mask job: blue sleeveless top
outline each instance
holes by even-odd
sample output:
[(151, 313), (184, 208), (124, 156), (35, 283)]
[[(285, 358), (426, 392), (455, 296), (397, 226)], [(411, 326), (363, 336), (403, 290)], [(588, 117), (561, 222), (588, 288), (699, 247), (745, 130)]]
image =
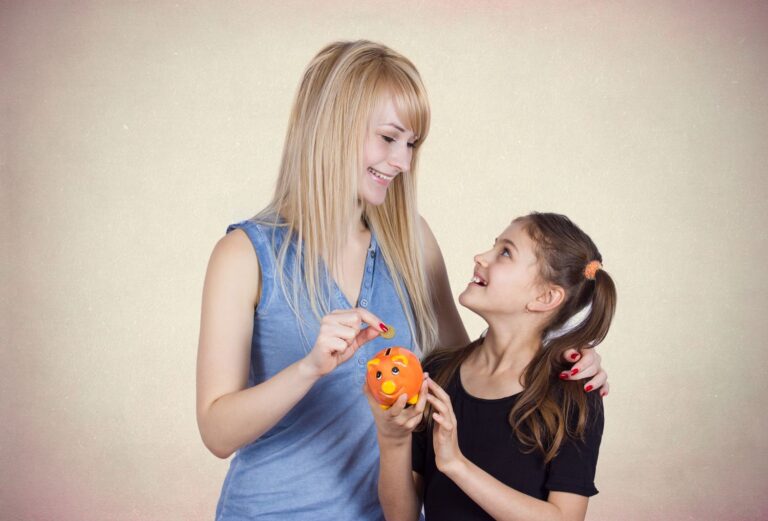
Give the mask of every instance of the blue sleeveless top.
[[(303, 520), (384, 520), (377, 494), (379, 453), (373, 417), (361, 388), (365, 380), (367, 361), (382, 349), (396, 345), (414, 349), (407, 319), (396, 293), (394, 280), (385, 263), (372, 231), (357, 307), (366, 308), (396, 329), (396, 336), (389, 340), (379, 337), (361, 347), (353, 357), (319, 380), (305, 396), (271, 429), (255, 441), (239, 449), (230, 464), (216, 511), (217, 521), (271, 520), (280, 521)], [(319, 321), (313, 315), (306, 299), (299, 304), (304, 324), (303, 335), (299, 322), (289, 306), (276, 274), (276, 257), (288, 228), (270, 226), (249, 220), (230, 225), (226, 233), (237, 228), (244, 230), (253, 244), (260, 264), (262, 279), (261, 297), (254, 318), (250, 365), (249, 386), (259, 384), (305, 356), (313, 347), (319, 328)], [(331, 309), (354, 308), (336, 284), (332, 282)], [(292, 273), (295, 248), (295, 242), (289, 248), (285, 264), (285, 280), (302, 275)]]

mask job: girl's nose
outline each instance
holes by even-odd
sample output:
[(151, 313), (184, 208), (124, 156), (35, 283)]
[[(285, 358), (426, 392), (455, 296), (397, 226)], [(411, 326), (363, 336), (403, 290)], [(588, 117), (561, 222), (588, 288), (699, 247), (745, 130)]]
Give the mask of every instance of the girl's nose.
[(486, 268), (487, 264), (487, 263), (482, 254), (478, 254), (474, 256), (474, 262)]

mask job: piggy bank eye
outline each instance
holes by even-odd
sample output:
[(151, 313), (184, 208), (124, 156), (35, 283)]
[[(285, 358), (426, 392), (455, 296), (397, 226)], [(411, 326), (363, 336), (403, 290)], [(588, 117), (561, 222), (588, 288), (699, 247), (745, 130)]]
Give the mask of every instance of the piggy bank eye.
[(396, 375), (400, 373), (399, 368), (395, 367), (393, 368), (392, 369), (392, 374)]
[(377, 371), (376, 374), (376, 379), (379, 380), (381, 379), (382, 375), (381, 371)]

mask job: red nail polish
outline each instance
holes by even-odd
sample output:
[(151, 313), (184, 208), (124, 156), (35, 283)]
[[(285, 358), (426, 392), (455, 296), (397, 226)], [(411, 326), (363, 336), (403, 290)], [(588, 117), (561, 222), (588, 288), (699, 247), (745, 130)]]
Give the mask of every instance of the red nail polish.
[(380, 323), (379, 326), (381, 331), (383, 332), (387, 332), (388, 330), (387, 326), (383, 323)]
[(593, 386), (592, 385), (588, 385), (585, 387), (585, 391), (588, 392), (592, 390), (593, 388)]
[(579, 354), (578, 353), (575, 353), (571, 354), (570, 358), (575, 361), (576, 360), (579, 358)]
[(570, 374), (572, 375), (570, 376), (576, 375), (579, 371), (579, 369), (578, 368), (574, 368), (575, 369), (572, 369)]
[(568, 379), (569, 375), (569, 373), (567, 372), (563, 372), (561, 373), (560, 373), (559, 377), (561, 380), (565, 380)]

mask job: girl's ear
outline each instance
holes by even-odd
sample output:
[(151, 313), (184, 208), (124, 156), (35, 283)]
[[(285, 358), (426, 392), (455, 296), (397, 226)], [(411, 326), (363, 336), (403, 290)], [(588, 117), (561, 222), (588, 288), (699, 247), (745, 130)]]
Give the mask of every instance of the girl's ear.
[(565, 292), (563, 288), (557, 285), (549, 284), (544, 287), (542, 292), (533, 300), (527, 304), (526, 308), (530, 311), (535, 312), (546, 312), (556, 308), (565, 300)]

